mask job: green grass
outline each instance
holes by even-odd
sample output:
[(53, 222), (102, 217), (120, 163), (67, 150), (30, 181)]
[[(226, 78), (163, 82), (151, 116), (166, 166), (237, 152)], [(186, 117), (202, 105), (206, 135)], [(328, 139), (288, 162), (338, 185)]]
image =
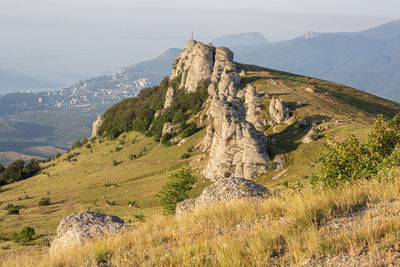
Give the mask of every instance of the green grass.
[[(204, 130), (189, 137), (185, 145), (166, 148), (161, 146), (152, 139), (133, 132), (126, 134), (126, 144), (122, 146), (119, 142), (121, 138), (112, 141), (104, 140), (101, 144), (97, 142), (92, 144), (91, 150), (84, 147), (72, 151), (69, 153), (80, 152), (75, 161), (66, 161), (66, 154), (48, 163), (42, 173), (30, 179), (2, 187), (0, 195), (0, 229), (6, 229), (5, 234), (19, 231), (26, 226), (33, 226), (39, 236), (33, 243), (39, 243), (46, 239), (48, 235), (55, 235), (57, 226), (62, 217), (73, 212), (91, 210), (106, 213), (117, 214), (127, 221), (134, 220), (134, 215), (142, 213), (147, 217), (161, 212), (158, 201), (155, 195), (166, 181), (168, 176), (173, 172), (187, 165), (189, 161), (179, 158), (189, 148), (196, 144), (204, 133)], [(10, 203), (17, 205), (24, 205), (28, 209), (21, 209), (19, 215), (9, 216), (3, 208)], [(26, 248), (9, 240), (0, 240), (0, 246), (11, 246), (12, 250)], [(51, 197), (51, 206), (38, 207), (39, 200), (44, 197)], [(128, 159), (130, 154), (138, 154), (145, 146), (147, 151), (139, 158), (132, 160)], [(202, 178), (196, 188), (200, 192), (206, 183)], [(139, 208), (133, 207), (128, 207), (130, 201), (137, 201)], [(121, 151), (111, 152), (117, 144), (122, 147)], [(112, 160), (120, 162), (117, 166), (113, 166)], [(115, 201), (116, 205), (107, 205), (107, 201), (111, 202)], [(135, 144), (131, 144), (133, 139), (138, 140)], [(105, 186), (108, 182), (112, 186)], [(0, 249), (0, 254), (5, 251)], [(29, 195), (29, 199), (24, 198)]]
[[(57, 224), (65, 216), (74, 212), (89, 210), (114, 214), (128, 221), (137, 222), (139, 217), (145, 221), (158, 220), (162, 212), (158, 200), (155, 196), (170, 174), (189, 165), (198, 177), (198, 182), (190, 193), (191, 198), (198, 196), (211, 182), (199, 174), (210, 158), (199, 150), (188, 153), (188, 149), (199, 144), (205, 133), (205, 128), (188, 138), (182, 146), (166, 147), (143, 135), (135, 132), (125, 133), (115, 140), (102, 139), (102, 142), (92, 143), (90, 148), (84, 147), (76, 149), (69, 153), (80, 153), (68, 162), (66, 154), (46, 164), (46, 168), (38, 176), (0, 188), (0, 253), (5, 255), (11, 251), (23, 250), (48, 243), (48, 237), (55, 236)], [(323, 81), (296, 75), (251, 67), (242, 85), (251, 82), (261, 91), (265, 91), (286, 101), (292, 109), (293, 116), (299, 120), (304, 118), (310, 121), (326, 120), (319, 125), (331, 127), (321, 133), (321, 138), (310, 144), (303, 144), (302, 140), (310, 128), (299, 129), (298, 133), (293, 134), (293, 125), (278, 124), (279, 131), (274, 133), (270, 127), (266, 133), (268, 137), (276, 139), (279, 144), (268, 146), (271, 157), (284, 157), (287, 172), (281, 177), (273, 181), (276, 172), (271, 171), (254, 180), (273, 189), (282, 187), (285, 182), (291, 184), (297, 182), (304, 176), (318, 172), (319, 167), (316, 161), (321, 145), (326, 142), (328, 135), (340, 141), (352, 134), (363, 140), (379, 109), (387, 116), (400, 111), (400, 105), (342, 86)], [(35, 227), (36, 236), (27, 244), (18, 244), (12, 241), (12, 233), (21, 231), (26, 226)], [(24, 205), (27, 209), (21, 209), (19, 215), (6, 215), (7, 211), (3, 209), (7, 204)], [(314, 94), (306, 93), (303, 87), (310, 83), (321, 91)], [(264, 114), (268, 113), (270, 99), (264, 96), (261, 100)], [(52, 205), (39, 207), (37, 202), (44, 197), (49, 197)], [(271, 77), (279, 78), (280, 84), (276, 85), (271, 83)], [(186, 159), (180, 159), (185, 152), (191, 156)], [(142, 150), (143, 155), (134, 159), (130, 155), (139, 155)], [(128, 207), (131, 201), (138, 203), (134, 207)], [(197, 117), (188, 121), (199, 121)], [(114, 167), (113, 160), (118, 163)], [(114, 150), (118, 145), (119, 151)]]

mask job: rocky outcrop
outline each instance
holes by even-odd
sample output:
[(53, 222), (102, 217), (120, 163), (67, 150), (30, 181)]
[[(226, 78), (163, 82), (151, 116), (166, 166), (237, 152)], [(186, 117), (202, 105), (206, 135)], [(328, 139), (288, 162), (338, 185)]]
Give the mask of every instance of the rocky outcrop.
[(180, 125), (175, 125), (171, 123), (167, 122), (168, 123), (164, 123), (163, 127), (162, 134), (163, 135), (167, 133), (171, 135), (173, 134), (174, 130), (175, 130), (180, 127), (178, 126)]
[[(212, 139), (210, 147), (210, 160), (207, 166), (203, 171), (204, 175), (214, 180), (226, 177), (240, 177), (251, 178), (266, 172), (269, 159), (267, 152), (267, 140), (264, 134), (256, 129), (254, 125), (246, 120), (246, 112), (243, 103), (240, 98), (235, 96), (240, 80), (236, 68), (233, 63), (226, 65), (222, 74), (215, 93), (211, 98), (209, 111), (213, 120), (212, 125)], [(205, 142), (209, 143), (209, 136), (208, 136)], [(211, 135), (210, 130), (207, 135)]]
[(245, 89), (245, 102), (247, 109), (246, 116), (246, 120), (251, 123), (255, 126), (257, 130), (261, 131), (262, 124), (260, 120), (259, 115), (262, 111), (261, 109), (261, 105), (258, 100), (259, 99), (259, 95), (257, 94), (256, 87), (249, 83)]
[(95, 137), (99, 135), (99, 131), (102, 123), (103, 123), (104, 119), (103, 115), (98, 115), (97, 119), (93, 122), (92, 127), (92, 133), (91, 137)]
[(259, 200), (263, 199), (271, 194), (269, 190), (263, 186), (255, 183), (253, 181), (242, 178), (233, 178), (228, 178), (220, 179), (210, 186), (206, 188), (198, 198), (194, 199), (189, 199), (177, 204), (176, 210), (176, 214), (179, 216), (184, 214), (195, 210), (202, 207), (205, 207), (222, 202), (224, 203), (239, 199), (246, 199)]
[(285, 102), (282, 100), (276, 97), (273, 97), (270, 103), (269, 112), (272, 120), (277, 123), (280, 123), (284, 121), (290, 117), (290, 111)]
[(132, 227), (125, 225), (123, 220), (116, 216), (93, 212), (87, 211), (80, 213), (74, 213), (62, 219), (57, 228), (57, 236), (51, 245), (51, 251), (53, 252), (77, 245), (83, 245), (86, 240), (102, 236), (106, 234), (114, 234), (130, 228)]
[(190, 40), (187, 44), (186, 49), (176, 58), (170, 79), (172, 79), (182, 74), (182, 77), (180, 87), (185, 89), (188, 92), (194, 92), (196, 89), (200, 81), (210, 78), (212, 76), (214, 65), (214, 58), (216, 49), (211, 45), (206, 45), (200, 42)]
[(269, 159), (267, 152), (267, 140), (264, 134), (257, 130), (253, 122), (257, 122), (254, 116), (257, 108), (256, 103), (257, 94), (251, 86), (248, 95), (249, 101), (248, 105), (252, 105), (251, 110), (253, 114), (249, 116), (250, 122), (246, 117), (246, 112), (243, 101), (236, 95), (240, 88), (240, 78), (236, 65), (233, 61), (233, 54), (228, 48), (222, 47), (215, 48), (211, 45), (207, 45), (194, 41), (188, 41), (186, 50), (176, 59), (170, 80), (182, 74), (181, 87), (190, 92), (194, 91), (202, 80), (210, 79), (211, 83), (208, 88), (209, 98), (207, 102), (209, 106), (208, 119), (212, 119), (204, 139), (203, 150), (210, 152), (210, 160), (203, 172), (205, 176), (214, 180), (229, 177), (240, 177), (251, 178), (266, 172)]
[(216, 50), (215, 55), (215, 59), (212, 76), (212, 82), (217, 82), (225, 68), (226, 65), (231, 63), (233, 60), (233, 53), (228, 48), (224, 47), (218, 47)]
[(174, 88), (170, 87), (169, 87), (167, 91), (164, 105), (164, 109), (166, 109), (170, 107), (171, 107), (171, 105), (175, 95), (175, 91)]
[(307, 144), (312, 142), (318, 139), (319, 137), (319, 135), (316, 130), (316, 127), (312, 127), (305, 137), (304, 138), (302, 142)]

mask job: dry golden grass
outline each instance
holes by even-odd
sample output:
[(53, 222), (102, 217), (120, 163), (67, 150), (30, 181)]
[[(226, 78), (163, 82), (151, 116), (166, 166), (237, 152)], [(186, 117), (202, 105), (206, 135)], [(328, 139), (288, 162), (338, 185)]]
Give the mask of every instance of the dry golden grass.
[(137, 224), (137, 229), (123, 234), (111, 236), (88, 243), (83, 247), (71, 247), (53, 256), (46, 251), (35, 251), (10, 258), (3, 262), (3, 266), (90, 266), (106, 260), (113, 266), (267, 266), (272, 264), (283, 265), (300, 265), (308, 259), (315, 260), (332, 256), (347, 255), (351, 258), (356, 256), (364, 263), (376, 263), (391, 256), (392, 246), (398, 244), (399, 240), (400, 217), (398, 212), (400, 207), (400, 169), (394, 169), (383, 183), (375, 180), (333, 189), (306, 189), (296, 192), (289, 190), (278, 192), (272, 197), (263, 201), (238, 201), (228, 204), (217, 205), (180, 218), (157, 216), (145, 222)]

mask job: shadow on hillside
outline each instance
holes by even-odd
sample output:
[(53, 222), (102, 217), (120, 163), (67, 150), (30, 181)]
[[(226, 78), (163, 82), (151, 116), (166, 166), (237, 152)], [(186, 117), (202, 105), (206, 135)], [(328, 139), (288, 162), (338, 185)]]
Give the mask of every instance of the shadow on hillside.
[(11, 188), (1, 188), (0, 186), (0, 193), (1, 193), (11, 190)]
[(276, 97), (284, 95), (291, 95), (288, 93), (270, 93), (271, 96), (276, 96)]
[(327, 121), (331, 120), (331, 117), (320, 115), (313, 115), (304, 119), (308, 122), (307, 126), (296, 129), (295, 126), (296, 123), (294, 123), (285, 128), (283, 131), (275, 134), (268, 135), (269, 140), (276, 140), (277, 144), (272, 146), (270, 150), (269, 149), (271, 158), (274, 158), (277, 154), (289, 153), (294, 151), (302, 144), (302, 140), (308, 133), (312, 127), (313, 122), (316, 126), (324, 122), (322, 121)]
[(301, 105), (298, 105), (298, 102), (286, 102), (287, 105), (291, 111), (295, 111), (297, 109), (308, 106), (310, 105), (306, 103), (301, 103)]

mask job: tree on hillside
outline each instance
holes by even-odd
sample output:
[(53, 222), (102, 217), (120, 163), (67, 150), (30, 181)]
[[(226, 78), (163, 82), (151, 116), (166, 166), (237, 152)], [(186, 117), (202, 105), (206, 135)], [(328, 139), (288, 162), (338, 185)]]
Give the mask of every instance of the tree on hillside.
[(39, 161), (35, 159), (31, 159), (26, 165), (24, 161), (23, 160), (19, 160), (15, 161), (8, 166), (5, 170), (3, 166), (0, 167), (0, 185), (4, 185), (19, 181), (30, 177), (34, 175), (39, 172), (41, 168), (40, 169)]
[(156, 196), (160, 199), (160, 203), (164, 210), (164, 214), (171, 214), (175, 213), (176, 205), (180, 202), (188, 198), (188, 193), (193, 187), (196, 181), (196, 177), (191, 174), (191, 169), (186, 169), (184, 168), (177, 172), (172, 174), (169, 178), (168, 182), (164, 185), (161, 190)]

